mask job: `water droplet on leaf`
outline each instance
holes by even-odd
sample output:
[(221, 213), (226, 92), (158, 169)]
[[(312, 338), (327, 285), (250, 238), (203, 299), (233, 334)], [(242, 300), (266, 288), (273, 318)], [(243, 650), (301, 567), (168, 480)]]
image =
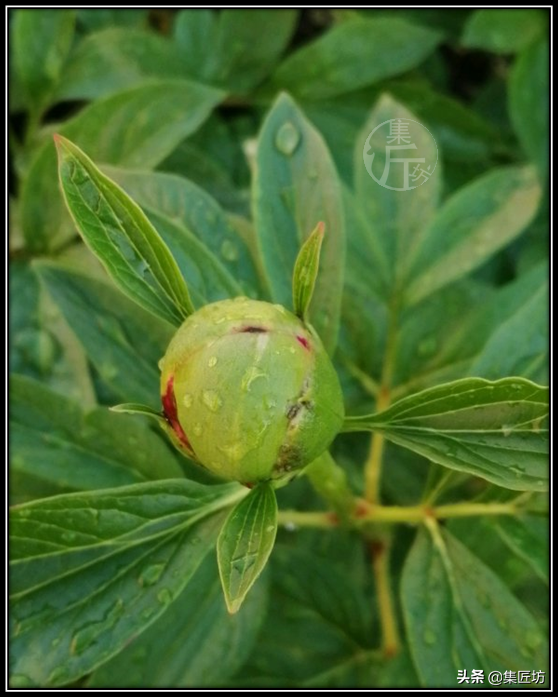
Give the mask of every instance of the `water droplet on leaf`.
[(279, 128), (276, 135), (275, 144), (278, 150), (286, 156), (291, 156), (295, 151), (300, 141), (300, 133), (293, 123), (288, 121)]
[(163, 605), (167, 605), (171, 603), (172, 601), (172, 596), (168, 588), (162, 588), (157, 595), (157, 600)]
[(164, 570), (166, 565), (163, 563), (158, 563), (156, 564), (152, 564), (146, 567), (141, 573), (138, 580), (141, 586), (149, 586), (154, 585), (158, 581), (162, 574)]

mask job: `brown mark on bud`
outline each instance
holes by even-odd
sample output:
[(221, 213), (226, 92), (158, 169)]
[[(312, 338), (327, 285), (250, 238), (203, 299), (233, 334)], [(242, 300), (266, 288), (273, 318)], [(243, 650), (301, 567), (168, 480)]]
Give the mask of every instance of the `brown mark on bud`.
[(241, 328), (237, 331), (240, 333), (266, 333), (268, 330), (265, 328), (257, 326), (247, 326)]

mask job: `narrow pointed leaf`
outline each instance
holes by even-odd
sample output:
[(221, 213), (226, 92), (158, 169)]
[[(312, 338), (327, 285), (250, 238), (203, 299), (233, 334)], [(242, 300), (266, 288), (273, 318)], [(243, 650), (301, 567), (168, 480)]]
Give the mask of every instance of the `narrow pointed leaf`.
[(75, 145), (61, 136), (56, 136), (56, 142), (58, 150), (60, 179), (66, 203), (75, 222), (85, 241), (102, 263), (113, 280), (126, 294), (146, 309), (176, 325), (194, 311), (186, 284), (170, 252), (141, 209), (115, 184), (98, 170), (91, 160)]
[(319, 269), (320, 253), (324, 235), (324, 224), (320, 222), (305, 242), (301, 248), (296, 261), (293, 273), (293, 304), (295, 313), (304, 320), (307, 318), (307, 314), (314, 290)]
[(228, 610), (232, 614), (238, 611), (251, 588), (265, 567), (274, 545), (277, 529), (277, 503), (274, 489), (268, 484), (260, 484), (231, 511), (220, 533), (217, 544), (217, 555), (222, 586)]
[(468, 378), (425, 390), (400, 400), (384, 412), (367, 416), (346, 419), (345, 431), (371, 430), (383, 432), (386, 438), (448, 468), (469, 473), (510, 489), (545, 491), (548, 487), (548, 433), (543, 421), (548, 413), (548, 389), (521, 378), (507, 378), (493, 382), (478, 378)]

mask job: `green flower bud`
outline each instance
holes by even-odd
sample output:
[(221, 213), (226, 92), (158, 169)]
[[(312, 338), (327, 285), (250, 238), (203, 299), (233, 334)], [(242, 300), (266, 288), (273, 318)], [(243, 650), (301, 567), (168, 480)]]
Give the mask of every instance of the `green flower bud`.
[(342, 426), (344, 415), (342, 394), (337, 376), (321, 342), (314, 330), (281, 306), (242, 298), (207, 305), (189, 317), (175, 334), (160, 365), (163, 409), (175, 443), (186, 453), (216, 475), (249, 484), (270, 479), (280, 479), (307, 465), (325, 451)]

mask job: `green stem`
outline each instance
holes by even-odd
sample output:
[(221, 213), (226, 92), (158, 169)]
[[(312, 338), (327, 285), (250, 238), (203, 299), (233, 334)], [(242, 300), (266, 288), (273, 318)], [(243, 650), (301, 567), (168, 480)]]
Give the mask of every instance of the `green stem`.
[[(389, 407), (391, 400), (391, 386), (395, 364), (397, 340), (397, 306), (395, 301), (390, 308), (388, 328), (385, 353), (380, 387), (377, 396), (377, 402), (376, 407), (378, 412), (383, 411)], [(383, 433), (377, 432), (372, 435), (370, 449), (367, 461), (365, 465), (365, 499), (372, 504), (378, 503), (379, 497), (381, 472), (385, 440)]]
[(347, 523), (353, 515), (357, 504), (355, 497), (348, 483), (346, 473), (335, 461), (329, 453), (325, 452), (305, 469), (304, 473), (317, 493), (329, 504), (341, 522)]
[[(468, 517), (500, 515), (517, 515), (522, 508), (518, 507), (515, 502), (501, 503), (460, 503), (448, 504), (434, 507), (426, 505), (408, 506), (371, 506), (362, 500), (356, 500), (357, 507), (352, 516), (351, 521), (355, 527), (371, 524), (419, 524), (431, 519), (442, 519)], [(281, 524), (318, 528), (332, 528), (338, 526), (338, 520), (335, 514), (329, 511), (307, 512), (285, 510), (279, 513), (279, 520)]]
[(369, 543), (370, 552), (375, 582), (382, 635), (382, 651), (385, 658), (391, 658), (399, 652), (399, 638), (389, 572), (391, 544), (387, 540), (376, 540)]
[(283, 510), (278, 512), (278, 524), (288, 528), (299, 527), (324, 528), (332, 528), (337, 526), (337, 520), (335, 515), (330, 512), (301, 512), (293, 510)]

